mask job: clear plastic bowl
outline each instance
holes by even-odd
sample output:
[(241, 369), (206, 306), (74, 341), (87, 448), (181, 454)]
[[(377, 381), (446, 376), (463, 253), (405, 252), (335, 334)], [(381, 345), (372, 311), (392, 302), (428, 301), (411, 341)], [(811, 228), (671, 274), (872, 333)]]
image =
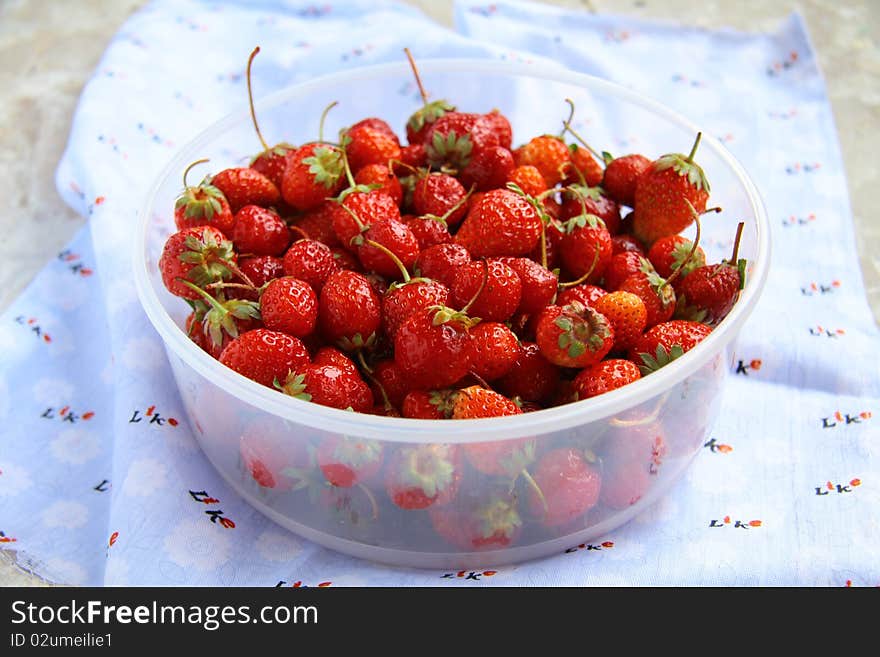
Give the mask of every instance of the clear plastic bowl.
[[(174, 231), (173, 203), (181, 188), (181, 173), (188, 163), (208, 156), (212, 172), (243, 163), (260, 148), (245, 110), (217, 122), (181, 150), (155, 183), (143, 209), (134, 258), (136, 286), (145, 311), (161, 337), (197, 441), (218, 472), (248, 502), (282, 526), (320, 544), (358, 557), (398, 565), (439, 568), (505, 564), (552, 554), (603, 535), (637, 515), (669, 489), (699, 451), (717, 414), (731, 345), (757, 301), (766, 278), (769, 261), (769, 231), (764, 204), (742, 167), (717, 140), (705, 134), (697, 157), (712, 184), (711, 203), (723, 206), (724, 213), (704, 217), (702, 243), (711, 262), (728, 254), (737, 222), (746, 221), (740, 252), (750, 263), (745, 289), (730, 315), (695, 349), (650, 376), (600, 397), (513, 417), (435, 422), (355, 414), (287, 397), (227, 369), (190, 341), (182, 328), (190, 308), (165, 290), (156, 266), (166, 237)], [(500, 110), (512, 121), (515, 145), (537, 134), (559, 132), (567, 96), (576, 102), (581, 129), (593, 144), (619, 154), (638, 151), (650, 157), (688, 150), (699, 127), (656, 102), (608, 81), (559, 69), (509, 63), (468, 60), (428, 60), (419, 64), (432, 98), (447, 98), (466, 111)], [(271, 140), (299, 143), (315, 139), (321, 109), (339, 100), (328, 121), (328, 135), (366, 116), (380, 116), (401, 131), (407, 118), (420, 105), (406, 62), (342, 72), (284, 89), (256, 103), (263, 131)], [(574, 449), (591, 461), (602, 480), (599, 500), (590, 510), (558, 522), (548, 522), (528, 481), (536, 462), (513, 481), (476, 472), (461, 455), (470, 443), (519, 440), (536, 449), (537, 458), (552, 449)], [(403, 510), (391, 504), (383, 482), (396, 454), (416, 446), (430, 446), (456, 454), (457, 495), (426, 510)], [(321, 483), (314, 461), (318, 446), (344, 438), (366, 441), (383, 452), (384, 467), (360, 487), (338, 488)], [(470, 541), (496, 519), (483, 508), (500, 491), (515, 502), (520, 522), (509, 541)], [(312, 485), (296, 489), (294, 477), (311, 468)], [(516, 516), (507, 514), (505, 527), (517, 526)], [(441, 537), (432, 520), (445, 527)]]

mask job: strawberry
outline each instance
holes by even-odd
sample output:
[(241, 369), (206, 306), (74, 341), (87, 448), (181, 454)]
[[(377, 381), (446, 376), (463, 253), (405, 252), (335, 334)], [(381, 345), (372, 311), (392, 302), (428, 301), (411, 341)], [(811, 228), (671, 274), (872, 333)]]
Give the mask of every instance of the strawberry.
[(595, 282), (600, 280), (611, 259), (611, 237), (602, 220), (594, 215), (586, 214), (572, 218), (566, 224), (566, 234), (561, 243), (560, 250), (561, 259), (566, 271), (580, 283), (585, 282)]
[(334, 347), (330, 346), (322, 346), (315, 354), (312, 360), (313, 365), (332, 365), (345, 372), (354, 376), (361, 376), (354, 362), (342, 352)]
[(229, 203), (232, 212), (237, 213), (242, 208), (248, 205), (267, 207), (277, 205), (281, 198), (279, 190), (271, 180), (257, 170), (247, 167), (227, 168), (212, 177), (211, 183), (221, 191)]
[(497, 109), (493, 109), (492, 111), (484, 115), (484, 117), (497, 137), (499, 146), (509, 150), (512, 143), (512, 128), (508, 119)]
[(200, 287), (229, 278), (232, 274), (229, 267), (234, 261), (235, 256), (232, 245), (219, 230), (211, 226), (198, 226), (184, 229), (171, 235), (165, 243), (159, 262), (159, 267), (165, 287), (174, 295), (189, 299), (197, 299), (201, 296), (178, 279), (185, 279)]
[(334, 365), (321, 365), (311, 364), (299, 370), (293, 370), (285, 377), (283, 385), (276, 382), (276, 387), (289, 396), (338, 409), (349, 409), (356, 412), (367, 413), (371, 411), (374, 402), (371, 390), (359, 375)]
[(421, 391), (415, 390), (408, 393), (404, 399), (401, 408), (403, 417), (414, 419), (448, 419), (452, 412), (452, 397), (448, 391)]
[(357, 245), (351, 242), (374, 223), (383, 220), (400, 222), (400, 212), (392, 197), (377, 190), (368, 192), (360, 191), (355, 191), (345, 196), (332, 211), (332, 219), (333, 229), (342, 246), (350, 250), (357, 250)]
[(309, 355), (303, 343), (297, 338), (278, 332), (260, 328), (245, 332), (228, 344), (220, 355), (220, 362), (246, 377), (271, 388), (275, 380), (285, 380), (289, 371), (296, 371), (309, 366)]
[(744, 224), (740, 223), (734, 245), (733, 254), (730, 260), (725, 260), (717, 264), (700, 266), (692, 271), (680, 285), (680, 292), (679, 304), (676, 310), (676, 315), (686, 319), (701, 321), (713, 326), (717, 325), (729, 313), (743, 288), (745, 280), (746, 260), (737, 258), (740, 239)]
[(555, 391), (559, 383), (560, 377), (559, 370), (543, 356), (537, 344), (524, 341), (521, 345), (521, 352), (509, 372), (497, 381), (497, 388), (512, 398), (516, 397), (528, 402), (540, 402), (549, 398)]
[(332, 217), (337, 204), (332, 201), (325, 201), (316, 207), (303, 213), (295, 219), (294, 225), (311, 239), (321, 242), (331, 247), (338, 246), (340, 243), (332, 227)]
[(519, 407), (511, 400), (496, 392), (477, 386), (471, 386), (458, 391), (454, 397), (452, 419), (466, 419), (496, 417), (521, 414)]
[(314, 457), (311, 449), (300, 439), (291, 439), (274, 420), (264, 417), (260, 417), (248, 425), (242, 433), (239, 444), (239, 449), (242, 466), (261, 487), (276, 490), (280, 492), (300, 489), (308, 485), (308, 477), (314, 466)]
[(363, 273), (363, 269), (360, 262), (357, 259), (351, 252), (339, 246), (330, 248), (331, 253), (338, 269), (343, 269)]
[(474, 152), (468, 164), (461, 170), (459, 177), (462, 183), (469, 188), (473, 187), (481, 191), (486, 191), (504, 186), (509, 175), (515, 167), (513, 156), (509, 150), (500, 146), (488, 146)]
[(339, 268), (330, 248), (321, 242), (311, 239), (303, 239), (292, 244), (285, 254), (283, 260), (283, 266), (284, 274), (304, 281), (309, 284), (316, 293), (320, 292), (328, 277)]
[(337, 270), (328, 277), (320, 293), (319, 300), (319, 320), (322, 332), (328, 342), (336, 343), (345, 351), (352, 351), (372, 344), (381, 324), (381, 301), (366, 277), (361, 274), (347, 270)]
[(175, 202), (175, 223), (178, 230), (195, 226), (209, 225), (217, 229), (226, 235), (231, 234), (234, 224), (234, 217), (227, 200), (221, 191), (206, 178), (196, 186), (188, 186), (186, 180), (187, 174), (195, 165), (209, 161), (205, 159), (191, 163), (183, 173), (184, 190)]
[(381, 442), (373, 440), (347, 437), (329, 437), (322, 440), (317, 450), (316, 457), (318, 465), (327, 481), (333, 486), (348, 488), (374, 478), (378, 472), (383, 462), (383, 447)]
[(597, 396), (621, 387), (642, 378), (638, 366), (631, 361), (623, 359), (608, 359), (587, 368), (578, 373), (574, 380), (574, 387), (579, 399), (585, 399)]
[[(283, 261), (279, 257), (262, 255), (264, 256), (249, 256), (240, 258), (237, 264), (239, 271), (247, 277), (255, 288), (261, 288), (270, 281), (284, 275)], [(259, 299), (258, 291), (249, 291), (241, 290), (240, 297), (255, 301)], [(246, 283), (241, 278), (240, 283)]]
[(405, 320), (396, 332), (394, 339), (394, 359), (403, 374), (415, 387), (425, 389), (437, 389), (451, 386), (467, 374), (470, 366), (470, 335), (467, 329), (476, 323), (464, 313), (455, 311), (443, 306), (431, 306), (415, 313)]
[(601, 165), (593, 156), (587, 148), (581, 147), (573, 143), (568, 146), (569, 151), (570, 163), (566, 170), (565, 178), (563, 182), (568, 185), (579, 184), (594, 187), (600, 184), (603, 178), (603, 170)]
[(564, 222), (576, 217), (587, 215), (594, 215), (601, 219), (609, 233), (613, 235), (619, 232), (621, 223), (619, 205), (609, 198), (600, 187), (586, 187), (582, 185), (570, 185), (564, 189), (560, 219)]
[(193, 302), (199, 309), (188, 316), (185, 325), (188, 336), (201, 348), (217, 360), (224, 348), (241, 333), (260, 327), (259, 312), (255, 304), (239, 300), (226, 300), (221, 294), (208, 307), (200, 306), (200, 302)]
[(640, 242), (631, 235), (626, 233), (612, 236), (612, 251), (614, 255), (627, 251), (632, 251), (644, 256), (646, 255), (645, 251)]
[(543, 205), (545, 209), (546, 216), (551, 218), (545, 225), (545, 238), (543, 246), (540, 239), (534, 250), (526, 256), (530, 259), (550, 270), (557, 269), (560, 267), (560, 256), (561, 244), (565, 236), (564, 226), (556, 219), (552, 218), (552, 214), (546, 209), (548, 202), (552, 200), (545, 198)]
[[(492, 476), (514, 479), (525, 472), (527, 467), (533, 463), (536, 457), (536, 441), (532, 439), (516, 439), (474, 443), (465, 443), (462, 448), (466, 459), (471, 466), (479, 472)], [(510, 415), (520, 414), (505, 405), (508, 412), (503, 414)], [(512, 404), (521, 412), (517, 405)]]
[(396, 135), (381, 128), (377, 128), (365, 123), (348, 128), (344, 133), (343, 140), (350, 167), (355, 172), (365, 166), (373, 164), (387, 165), (389, 161), (399, 159), (401, 153), (399, 141)]
[(409, 280), (402, 284), (394, 284), (382, 298), (382, 321), (386, 335), (393, 341), (398, 329), (405, 320), (415, 313), (431, 306), (445, 305), (449, 297), (449, 290), (445, 285), (430, 279), (423, 278)]
[(460, 457), (456, 445), (432, 444), (417, 445), (400, 447), (390, 460), (386, 473), (386, 491), (393, 504), (405, 510), (423, 509), (433, 505), (447, 505), (455, 496), (461, 474)]
[(401, 176), (406, 175), (406, 173), (415, 169), (423, 168), (427, 166), (427, 154), (424, 144), (420, 141), (401, 148), (400, 163), (393, 163), (393, 170), (396, 175)]
[(539, 170), (534, 165), (522, 165), (511, 170), (507, 177), (507, 182), (511, 182), (517, 185), (527, 194), (533, 196), (537, 196), (548, 189), (545, 179)]
[(376, 117), (369, 117), (359, 121), (351, 126), (351, 129), (357, 129), (368, 128), (382, 132), (391, 137), (397, 139), (396, 133), (390, 125), (383, 119)]
[(235, 219), (235, 225), (232, 236), (233, 242), (240, 253), (248, 253), (256, 255), (264, 255), (279, 256), (284, 253), (290, 242), (290, 233), (285, 222), (274, 211), (254, 205), (246, 205), (236, 212)]
[(514, 151), (514, 158), (516, 166), (531, 165), (536, 167), (544, 178), (547, 188), (553, 187), (564, 180), (571, 164), (570, 151), (563, 141), (559, 137), (548, 135), (533, 137), (529, 142)]
[(617, 291), (630, 292), (642, 299), (647, 313), (646, 329), (670, 319), (675, 309), (676, 301), (676, 296), (672, 285), (667, 284), (667, 280), (659, 276), (653, 269), (647, 261), (643, 261), (641, 270), (629, 276), (618, 286)]
[(657, 459), (665, 449), (663, 438), (655, 424), (629, 428), (625, 431), (618, 430), (611, 433), (606, 441), (602, 457), (603, 473), (603, 484), (600, 497), (602, 502), (613, 509), (623, 509), (636, 503), (647, 493), (652, 483), (652, 475), (657, 473)]
[(528, 254), (539, 242), (543, 226), (541, 218), (535, 208), (528, 200), (508, 189), (496, 189), (488, 192), (472, 207), (455, 237), (455, 242), (467, 248), (472, 257), (517, 256)]
[(354, 178), (356, 185), (374, 186), (378, 191), (387, 195), (399, 206), (403, 198), (403, 190), (400, 181), (388, 167), (386, 164), (370, 164), (358, 169)]
[(402, 219), (412, 232), (416, 238), (420, 252), (434, 245), (450, 243), (453, 239), (445, 222), (437, 219), (430, 215), (416, 217), (411, 215), (405, 215)]
[(685, 320), (674, 320), (658, 324), (647, 331), (629, 351), (628, 356), (630, 360), (639, 364), (643, 375), (650, 373), (680, 357), (695, 346), (711, 333), (712, 328), (702, 323)]
[(521, 283), (521, 298), (516, 312), (529, 315), (536, 313), (551, 303), (557, 292), (558, 276), (533, 260), (526, 258), (498, 258), (497, 261), (509, 266), (517, 275)]
[(374, 365), (371, 380), (375, 398), (379, 399), (387, 396), (389, 403), (396, 407), (400, 407), (411, 387), (409, 382), (393, 359), (380, 360)]
[(270, 330), (283, 332), (295, 337), (304, 337), (314, 331), (318, 312), (318, 299), (311, 286), (304, 281), (291, 277), (283, 277), (272, 280), (263, 291), (260, 297), (260, 314), (265, 327)]
[(502, 322), (510, 318), (520, 304), (522, 286), (519, 278), (514, 270), (498, 260), (474, 262), (459, 266), (456, 270), (449, 296), (450, 303), (453, 307), (461, 308), (470, 302), (470, 312), (484, 320)]
[[(404, 48), (424, 105), (410, 117), (406, 125), (407, 139), (410, 144), (420, 144), (424, 141), (427, 134), (434, 122), (448, 112), (452, 112), (456, 109), (444, 100), (429, 102), (427, 93), (423, 85), (414, 59), (409, 49)], [(493, 129), (497, 128), (496, 123), (491, 119)]]
[(637, 273), (645, 269), (651, 270), (653, 269), (643, 256), (634, 251), (626, 251), (612, 256), (607, 267), (604, 272), (604, 287), (609, 291), (614, 291), (618, 290), (624, 281), (632, 275)]
[(634, 201), (635, 213), (633, 226), (635, 235), (643, 242), (649, 245), (661, 237), (680, 233), (694, 221), (694, 211), (699, 214), (705, 211), (710, 189), (702, 168), (692, 160), (702, 138), (699, 132), (689, 154), (667, 154), (655, 161), (637, 180)]
[(542, 524), (548, 527), (561, 526), (581, 516), (598, 503), (602, 480), (599, 470), (585, 460), (576, 449), (561, 447), (547, 452), (538, 462), (533, 475), (537, 490), (541, 491), (542, 495), (538, 495), (535, 489), (530, 490), (529, 503), (532, 513), (539, 517)]
[(338, 147), (319, 143), (309, 143), (297, 149), (291, 158), (285, 171), (281, 189), (284, 201), (297, 210), (304, 211), (318, 207), (327, 199), (339, 193), (344, 183), (344, 170), (343, 155)]
[(471, 330), (471, 342), (470, 371), (486, 381), (493, 381), (507, 374), (515, 364), (521, 353), (521, 346), (515, 334), (506, 325), (496, 322), (482, 322)]
[(424, 143), (428, 162), (432, 168), (453, 170), (460, 173), (470, 162), (472, 157), (478, 152), (498, 145), (498, 137), (493, 128), (493, 121), (477, 114), (453, 111), (445, 113), (432, 123), (425, 136)]
[(607, 294), (606, 290), (598, 286), (587, 284), (583, 284), (567, 288), (560, 292), (556, 300), (556, 305), (563, 306), (568, 305), (576, 301), (587, 307), (596, 307), (596, 303), (599, 299)]
[(552, 363), (561, 367), (587, 367), (601, 360), (612, 349), (614, 338), (614, 331), (609, 321), (599, 312), (576, 302), (567, 306), (547, 306), (539, 316), (536, 332), (536, 341), (544, 357)]
[(616, 291), (605, 295), (596, 301), (594, 308), (609, 320), (614, 330), (614, 350), (624, 352), (632, 346), (644, 331), (647, 320), (647, 311), (641, 298), (632, 293), (621, 291)]
[(676, 234), (663, 237), (654, 242), (649, 251), (647, 257), (659, 275), (668, 279), (674, 271), (684, 266), (678, 278), (679, 286), (684, 278), (695, 269), (706, 265), (705, 253), (699, 246), (691, 257), (693, 243), (688, 239)]
[(489, 494), (470, 499), (463, 505), (452, 507), (433, 507), (429, 509), (429, 515), (435, 532), (452, 546), (467, 552), (505, 548), (515, 543), (521, 532), (523, 523), (517, 508), (516, 498), (510, 491), (500, 490)]
[(632, 154), (612, 159), (607, 163), (601, 183), (609, 197), (619, 204), (634, 207), (635, 203), (635, 193), (637, 181), (642, 174), (650, 168), (652, 163), (647, 157), (637, 154)]
[(451, 226), (457, 226), (467, 213), (467, 206), (463, 201), (467, 195), (467, 191), (457, 179), (445, 173), (432, 173), (420, 179), (415, 185), (412, 202), (414, 211), (420, 215), (431, 215), (435, 217), (443, 217), (452, 210), (452, 214), (448, 214), (445, 218), (446, 223)]
[(417, 258), (414, 267), (417, 276), (427, 277), (440, 282), (448, 287), (452, 285), (457, 267), (471, 262), (471, 257), (467, 249), (461, 245), (452, 243), (453, 244), (440, 244), (429, 247), (422, 251)]
[[(355, 245), (361, 240), (356, 254), (366, 270), (373, 272), (392, 279), (400, 275), (400, 264), (406, 269), (412, 268), (419, 253), (418, 242), (414, 234), (406, 224), (397, 219), (382, 219), (372, 223), (363, 234), (354, 238)], [(396, 257), (396, 261), (385, 251), (387, 250)], [(384, 248), (378, 248), (376, 244)]]

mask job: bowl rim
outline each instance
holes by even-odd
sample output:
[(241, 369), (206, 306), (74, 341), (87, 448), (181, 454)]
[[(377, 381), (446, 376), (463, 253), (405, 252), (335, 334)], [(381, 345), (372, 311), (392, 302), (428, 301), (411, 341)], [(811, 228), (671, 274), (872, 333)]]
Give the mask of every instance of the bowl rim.
[[(157, 193), (168, 178), (177, 175), (190, 161), (183, 156), (249, 116), (247, 108), (231, 113), (211, 124), (176, 152), (153, 183), (141, 206), (133, 253), (134, 279), (140, 303), (166, 348), (203, 377), (245, 403), (283, 419), (315, 429), (381, 440), (418, 443), (457, 443), (511, 439), (563, 430), (605, 419), (660, 396), (721, 353), (735, 337), (757, 303), (769, 272), (770, 257), (770, 228), (765, 206), (757, 189), (743, 167), (718, 139), (704, 132), (700, 148), (711, 150), (730, 167), (747, 194), (755, 219), (757, 253), (750, 265), (750, 278), (731, 312), (710, 334), (683, 357), (644, 378), (600, 396), (534, 412), (503, 417), (434, 422), (357, 413), (335, 409), (282, 395), (229, 369), (195, 345), (165, 310), (151, 284), (145, 250)], [(461, 58), (419, 60), (420, 74), (429, 79), (432, 72), (503, 74), (581, 86), (636, 104), (696, 134), (700, 130), (693, 122), (654, 99), (613, 82), (556, 65)], [(300, 95), (348, 82), (409, 73), (409, 64), (403, 61), (356, 68), (321, 76), (276, 91), (254, 103), (263, 112), (286, 101), (289, 96)]]

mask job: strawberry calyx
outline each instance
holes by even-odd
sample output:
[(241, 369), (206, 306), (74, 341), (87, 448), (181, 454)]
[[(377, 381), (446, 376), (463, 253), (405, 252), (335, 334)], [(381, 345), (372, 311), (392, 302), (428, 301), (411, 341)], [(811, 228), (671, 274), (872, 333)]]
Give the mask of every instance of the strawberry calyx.
[(187, 181), (187, 176), (190, 170), (199, 164), (208, 162), (209, 158), (203, 158), (193, 162), (186, 167), (183, 174), (184, 189), (175, 202), (175, 210), (184, 209), (184, 215), (188, 218), (204, 218), (210, 221), (215, 214), (222, 212), (223, 208), (221, 201), (226, 199), (222, 191), (211, 183), (211, 176), (205, 176), (197, 186), (188, 186)]
[(455, 107), (445, 100), (439, 100), (427, 102), (410, 116), (406, 124), (409, 129), (416, 133), (420, 132), (425, 126), (433, 123), (448, 112), (455, 111)]
[(610, 325), (607, 319), (601, 314), (579, 302), (575, 301), (563, 307), (563, 313), (554, 320), (554, 324), (561, 332), (558, 337), (557, 342), (558, 347), (566, 352), (570, 358), (578, 358), (588, 350), (594, 352), (602, 348), (605, 341), (611, 337)]
[(433, 406), (446, 418), (450, 418), (453, 413), (456, 393), (448, 389), (434, 390), (429, 392), (429, 403)]
[(445, 136), (437, 132), (433, 132), (431, 141), (426, 146), (426, 153), (430, 164), (435, 167), (450, 171), (459, 171), (465, 168), (470, 161), (473, 149), (473, 143), (469, 134), (458, 135), (455, 130), (450, 130)]
[(681, 357), (684, 353), (682, 346), (678, 344), (674, 344), (667, 350), (662, 344), (658, 344), (654, 354), (641, 352), (638, 354), (644, 364), (639, 366), (642, 375), (647, 375), (658, 370), (664, 366)]
[(699, 251), (695, 251), (692, 257), (691, 254), (694, 244), (689, 240), (685, 240), (676, 244), (671, 251), (672, 263), (671, 270), (681, 270), (680, 276), (684, 277), (696, 269), (705, 265), (706, 263), (704, 254)]
[(533, 463), (536, 457), (536, 440), (526, 440), (512, 449), (510, 452), (499, 459), (499, 465), (512, 477), (516, 477), (523, 473), (528, 466)]
[(645, 276), (647, 282), (657, 296), (664, 308), (668, 307), (670, 303), (675, 303), (675, 294), (672, 286), (668, 285), (668, 281), (658, 274), (651, 263), (645, 257), (640, 257), (641, 263), (640, 270)]
[(306, 392), (307, 385), (305, 382), (305, 373), (297, 373), (289, 371), (283, 385), (276, 377), (273, 382), (274, 387), (287, 395), (305, 401), (311, 401), (312, 395)]
[(680, 153), (673, 153), (664, 155), (654, 162), (654, 170), (661, 171), (672, 168), (679, 176), (686, 176), (689, 182), (698, 190), (710, 191), (710, 186), (703, 170), (693, 159), (702, 137), (702, 133), (699, 131), (696, 138), (690, 153), (686, 156)]
[(562, 226), (565, 233), (570, 234), (579, 228), (583, 228), (587, 226), (594, 228), (605, 228), (606, 226), (605, 221), (593, 213), (584, 212), (564, 222)]
[(451, 322), (455, 322), (463, 325), (466, 330), (474, 327), (482, 320), (478, 317), (470, 317), (465, 310), (455, 310), (443, 305), (435, 305), (428, 308), (430, 310), (435, 311), (432, 320), (432, 326), (438, 326)]
[(683, 292), (677, 299), (674, 315), (676, 319), (681, 319), (704, 323), (708, 315), (708, 311), (704, 308), (693, 305), (689, 305), (686, 296)]
[(507, 539), (511, 539), (522, 523), (522, 519), (516, 507), (515, 499), (503, 496), (496, 496), (478, 509), (475, 514), (478, 523), (480, 538), (487, 539), (503, 537)]
[(449, 458), (449, 449), (446, 445), (426, 445), (407, 449), (404, 453), (399, 474), (401, 483), (420, 490), (429, 498), (435, 498), (452, 484), (455, 467)]
[(358, 469), (375, 462), (382, 456), (382, 447), (380, 443), (374, 440), (366, 439), (360, 439), (347, 436), (343, 436), (336, 445), (333, 451), (333, 457), (337, 463), (347, 466), (353, 469)]
[(339, 148), (331, 145), (322, 145), (316, 147), (312, 156), (302, 159), (303, 163), (309, 165), (309, 173), (313, 176), (315, 184), (320, 184), (329, 190), (335, 188), (344, 172), (343, 153)]
[(372, 349), (375, 345), (378, 337), (373, 333), (365, 339), (363, 337), (359, 332), (350, 337), (343, 337), (337, 341), (337, 345), (344, 351), (353, 352), (365, 349)]
[(247, 300), (233, 299), (226, 300), (222, 293), (215, 298), (189, 281), (178, 277), (177, 281), (201, 295), (207, 303), (207, 309), (202, 314), (200, 320), (203, 324), (205, 334), (211, 339), (215, 346), (223, 345), (223, 331), (233, 338), (238, 337), (239, 333), (235, 319), (249, 320), (260, 320), (259, 305), (255, 302)]
[(189, 235), (185, 238), (184, 245), (188, 250), (180, 254), (179, 259), (183, 263), (194, 265), (187, 274), (187, 278), (201, 288), (211, 283), (223, 280), (232, 276), (234, 267), (232, 260), (235, 256), (232, 242), (227, 240), (217, 241), (207, 228), (203, 231), (201, 239), (194, 235)]

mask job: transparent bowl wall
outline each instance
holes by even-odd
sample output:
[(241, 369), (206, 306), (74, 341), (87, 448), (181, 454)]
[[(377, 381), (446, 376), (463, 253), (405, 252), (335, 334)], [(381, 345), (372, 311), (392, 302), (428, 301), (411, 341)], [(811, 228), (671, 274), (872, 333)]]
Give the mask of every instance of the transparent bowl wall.
[[(709, 337), (689, 353), (651, 376), (601, 397), (510, 418), (431, 422), (348, 413), (287, 397), (228, 370), (193, 344), (182, 330), (189, 306), (165, 291), (156, 265), (166, 238), (174, 230), (172, 208), (181, 187), (181, 173), (189, 162), (208, 156), (211, 171), (244, 163), (259, 147), (246, 111), (218, 122), (181, 150), (159, 179), (145, 205), (135, 256), (135, 274), (142, 305), (162, 338), (194, 432), (205, 454), (228, 483), (255, 507), (286, 528), (326, 546), (367, 559), (401, 565), (443, 568), (503, 564), (547, 555), (603, 535), (636, 515), (666, 492), (699, 450), (716, 416), (731, 343), (755, 303), (765, 279), (769, 260), (766, 215), (754, 186), (732, 156), (712, 137), (704, 136), (698, 158), (713, 185), (711, 203), (722, 205), (725, 212), (704, 219), (702, 243), (711, 261), (728, 255), (737, 221), (746, 221), (740, 252), (751, 263), (746, 288), (733, 311)], [(434, 98), (448, 98), (467, 111), (502, 110), (513, 124), (515, 145), (537, 134), (558, 132), (567, 96), (575, 100), (580, 128), (595, 146), (621, 153), (636, 149), (650, 157), (688, 150), (699, 128), (664, 107), (616, 85), (584, 75), (497, 62), (438, 60), (420, 63), (425, 83)], [(419, 106), (407, 65), (400, 63), (337, 74), (280, 91), (257, 104), (261, 127), (270, 140), (300, 143), (315, 139), (322, 107), (340, 101), (328, 118), (327, 135), (366, 116), (381, 116), (402, 133), (407, 116)], [(528, 481), (534, 462), (515, 480), (478, 473), (463, 456), (468, 444), (504, 440), (535, 447), (537, 458), (553, 448), (577, 449), (602, 476), (600, 500), (586, 512), (549, 524)], [(440, 510), (402, 510), (391, 504), (383, 482), (397, 452), (421, 445), (455, 453), (458, 494)], [(360, 486), (340, 489), (317, 483), (296, 490), (294, 477), (313, 467), (318, 446), (341, 438), (366, 441), (383, 452), (383, 468)], [(511, 492), (522, 522), (509, 541), (468, 541), (476, 531), (471, 520), (499, 492)], [(433, 520), (461, 529), (458, 536), (442, 538), (434, 529)], [(619, 140), (635, 135), (639, 139), (628, 149)], [(259, 485), (252, 474), (255, 459), (259, 478), (273, 486)], [(320, 470), (311, 469), (309, 476), (320, 482)]]

